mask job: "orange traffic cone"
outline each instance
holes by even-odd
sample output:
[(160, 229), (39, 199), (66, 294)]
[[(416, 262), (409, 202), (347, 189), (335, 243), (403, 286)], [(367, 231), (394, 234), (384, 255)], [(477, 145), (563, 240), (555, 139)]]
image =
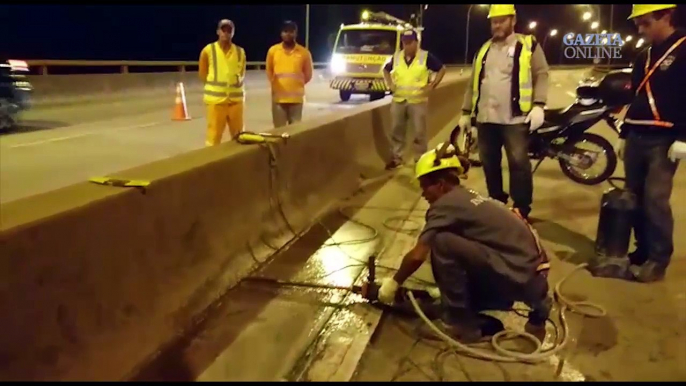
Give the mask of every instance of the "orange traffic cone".
[(177, 121), (181, 121), (190, 120), (191, 118), (188, 112), (187, 107), (184, 88), (183, 83), (178, 83), (176, 89), (176, 93), (175, 104), (172, 116), (172, 120)]

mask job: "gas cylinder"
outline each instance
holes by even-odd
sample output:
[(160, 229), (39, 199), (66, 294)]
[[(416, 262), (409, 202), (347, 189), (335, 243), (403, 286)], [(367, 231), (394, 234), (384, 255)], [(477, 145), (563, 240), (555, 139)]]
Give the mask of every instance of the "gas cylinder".
[(595, 245), (595, 250), (596, 256), (606, 258), (623, 258), (627, 256), (630, 243), (633, 218), (637, 209), (637, 200), (635, 195), (628, 190), (614, 187), (604, 193), (601, 200), (601, 205)]

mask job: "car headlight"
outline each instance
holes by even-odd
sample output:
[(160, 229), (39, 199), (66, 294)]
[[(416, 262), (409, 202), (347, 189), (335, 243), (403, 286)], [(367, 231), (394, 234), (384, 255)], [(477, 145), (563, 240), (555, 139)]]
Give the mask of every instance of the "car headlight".
[(337, 54), (334, 54), (331, 59), (330, 66), (331, 72), (336, 75), (345, 72), (346, 68), (346, 63), (344, 59), (341, 55)]

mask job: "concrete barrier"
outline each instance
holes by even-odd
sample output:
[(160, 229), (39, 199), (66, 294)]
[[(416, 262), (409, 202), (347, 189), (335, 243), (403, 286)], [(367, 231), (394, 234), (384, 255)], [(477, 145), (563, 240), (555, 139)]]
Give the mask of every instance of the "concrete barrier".
[[(333, 115), (289, 127), (290, 141), (273, 145), (277, 170), (270, 166), (270, 151), (261, 147), (228, 143), (117, 173), (116, 177), (153, 181), (144, 194), (138, 190), (83, 183), (2, 205), (0, 212), (1, 289), (0, 294), (0, 380), (125, 380), (138, 365), (150, 358), (231, 286), (255, 267), (254, 254), (265, 255), (271, 251), (255, 247), (265, 238), (273, 246), (283, 246), (294, 237), (289, 228), (301, 231), (335, 202), (350, 195), (365, 178), (383, 173), (390, 117), (388, 98)], [(434, 135), (454, 118), (460, 105), (465, 80), (443, 84), (430, 95), (429, 134)]]

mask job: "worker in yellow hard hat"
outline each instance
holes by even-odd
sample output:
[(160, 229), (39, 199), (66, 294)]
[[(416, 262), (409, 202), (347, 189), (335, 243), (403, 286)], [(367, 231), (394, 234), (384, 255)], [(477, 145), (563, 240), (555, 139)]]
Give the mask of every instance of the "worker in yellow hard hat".
[(638, 54), (632, 68), (632, 85), (636, 96), (628, 108), (616, 150), (618, 155), (625, 163), (626, 187), (637, 196), (639, 209), (633, 225), (637, 249), (630, 254), (626, 266), (614, 266), (607, 260), (594, 269), (595, 276), (631, 278), (643, 282), (659, 281), (664, 277), (674, 251), (673, 235), (674, 223), (670, 201), (674, 177), (680, 159), (686, 159), (686, 107), (683, 94), (686, 89), (686, 31), (675, 28), (674, 19), (676, 4), (644, 4), (634, 5), (629, 19), (638, 27), (638, 31), (652, 45)]
[(442, 309), (440, 328), (455, 339), (470, 342), (502, 330), (502, 324), (499, 320), (478, 315), (478, 311), (490, 309), (509, 309), (515, 301), (523, 301), (532, 307), (527, 328), (530, 333), (542, 332), (552, 303), (548, 296), (547, 271), (549, 263), (535, 232), (523, 218), (500, 202), (483, 197), (474, 191), (461, 186), (460, 178), (469, 168), (466, 159), (456, 156), (454, 148), (446, 143), (422, 155), (416, 164), (416, 174), (424, 198), (431, 204), (426, 214), (426, 224), (414, 247), (406, 254), (398, 271), (394, 276), (383, 279), (379, 292), (379, 301), (391, 304), (400, 285), (418, 269), (429, 254), (433, 272), (440, 294)]
[(473, 121), (476, 125), (479, 154), (486, 179), (489, 196), (504, 203), (508, 202), (510, 195), (504, 191), (502, 172), (502, 148), (504, 147), (507, 158), (510, 178), (510, 192), (516, 208), (528, 219), (533, 198), (533, 182), (532, 169), (528, 153), (528, 133), (537, 129), (544, 123), (544, 108), (547, 101), (549, 68), (542, 48), (533, 35), (526, 35), (514, 33), (517, 20), (515, 7), (511, 4), (492, 4), (489, 13), (492, 36), (477, 52), (474, 58), (470, 86), (466, 88), (459, 125), (463, 131), (471, 130)]

